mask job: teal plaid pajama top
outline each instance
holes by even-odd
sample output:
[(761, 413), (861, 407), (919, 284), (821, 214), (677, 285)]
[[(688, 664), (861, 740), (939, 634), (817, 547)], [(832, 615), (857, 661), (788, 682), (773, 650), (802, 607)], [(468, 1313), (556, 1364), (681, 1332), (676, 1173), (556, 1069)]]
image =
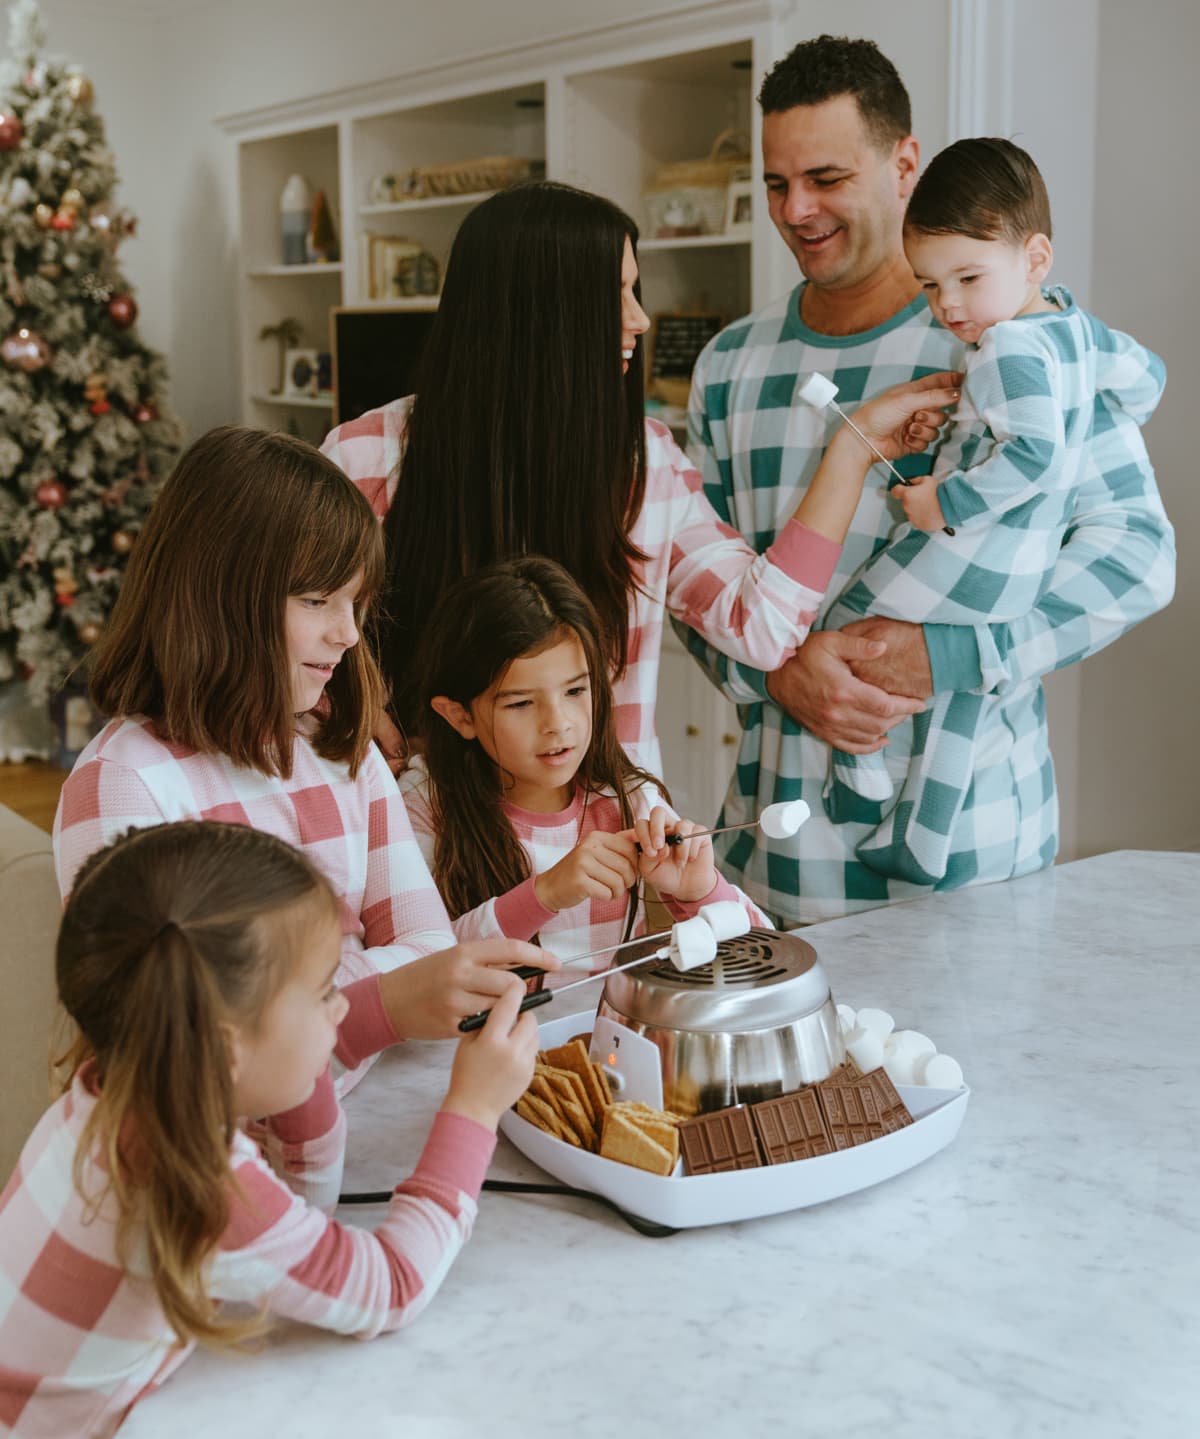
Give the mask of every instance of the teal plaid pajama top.
[[(874, 829), (871, 821), (833, 823), (821, 803), (830, 773), (830, 747), (793, 723), (767, 698), (764, 674), (730, 661), (681, 626), (676, 627), (719, 688), (738, 705), (743, 737), (723, 813), (724, 824), (752, 819), (769, 802), (806, 798), (813, 816), (793, 839), (773, 842), (753, 829), (716, 839), (723, 867), (764, 909), (789, 922), (810, 922), (931, 891), (1018, 876), (1049, 864), (1057, 851), (1058, 810), (1040, 677), (1102, 648), (1170, 599), (1174, 581), (1174, 544), (1137, 421), (1100, 393), (1095, 398), (1061, 547), (1039, 597), (1026, 612), (997, 621), (985, 585), (972, 605), (970, 584), (958, 587), (955, 599), (966, 598), (960, 623), (925, 623), (936, 691), (972, 691), (995, 697), (976, 736), (970, 784), (947, 839), (946, 872), (928, 885), (862, 863), (856, 851)], [(840, 418), (793, 401), (797, 380), (816, 370), (838, 385), (838, 403), (847, 411), (888, 386), (938, 371), (964, 368), (964, 346), (935, 322), (922, 295), (877, 329), (844, 337), (814, 333), (798, 318), (802, 287), (723, 331), (706, 347), (694, 371), (689, 417), (689, 447), (713, 506), (759, 550), (768, 546), (799, 500)], [(823, 607), (826, 615), (864, 566), (904, 524), (902, 508), (888, 494), (885, 471), (877, 464), (869, 476)], [(888, 747), (888, 769), (904, 773), (908, 727), (902, 726)], [(929, 473), (932, 453), (897, 462), (902, 474)]]

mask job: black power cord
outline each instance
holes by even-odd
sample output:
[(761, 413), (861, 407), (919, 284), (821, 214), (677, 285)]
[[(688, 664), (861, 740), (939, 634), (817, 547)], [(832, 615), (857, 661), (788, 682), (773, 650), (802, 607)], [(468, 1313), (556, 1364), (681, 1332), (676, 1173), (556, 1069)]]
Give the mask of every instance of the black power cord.
[[(670, 1236), (679, 1232), (676, 1228), (656, 1223), (630, 1213), (605, 1196), (592, 1191), (564, 1185), (515, 1182), (496, 1180), (485, 1180), (482, 1186), (484, 1190), (501, 1193), (558, 1195), (588, 1200), (602, 1204), (618, 1215), (635, 1231), (647, 1237), (657, 1238)], [(390, 1202), (394, 1190), (354, 1193), (344, 1193), (339, 1196), (339, 1204), (381, 1204)]]

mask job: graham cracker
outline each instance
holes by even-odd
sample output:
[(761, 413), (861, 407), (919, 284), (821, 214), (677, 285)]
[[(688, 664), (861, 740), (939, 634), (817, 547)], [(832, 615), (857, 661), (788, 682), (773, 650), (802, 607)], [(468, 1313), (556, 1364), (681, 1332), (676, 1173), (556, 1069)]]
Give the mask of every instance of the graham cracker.
[(670, 1175), (675, 1165), (668, 1150), (652, 1139), (622, 1114), (610, 1111), (606, 1116), (600, 1153), (604, 1157), (663, 1176)]

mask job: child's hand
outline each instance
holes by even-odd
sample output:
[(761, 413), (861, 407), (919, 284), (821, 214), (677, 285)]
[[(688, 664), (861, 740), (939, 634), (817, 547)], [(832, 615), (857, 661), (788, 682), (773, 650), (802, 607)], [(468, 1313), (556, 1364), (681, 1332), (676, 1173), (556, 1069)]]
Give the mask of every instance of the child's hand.
[[(639, 819), (632, 833), (642, 851), (639, 862), (641, 874), (662, 894), (687, 902), (703, 899), (712, 891), (717, 879), (711, 839), (706, 833), (692, 839), (693, 832), (705, 828), (686, 819), (673, 819), (663, 807), (656, 807), (648, 818)], [(682, 842), (676, 845), (667, 845), (667, 833), (682, 835)]]
[(379, 992), (396, 1034), (413, 1039), (434, 1039), (458, 1037), (458, 1023), (463, 1017), (491, 1007), (515, 983), (522, 994), (525, 986), (510, 971), (517, 965), (533, 965), (548, 971), (560, 968), (559, 959), (546, 950), (522, 941), (507, 939), (472, 940), (423, 957), (381, 975)]
[(930, 476), (914, 479), (909, 486), (896, 485), (892, 491), (899, 498), (909, 522), (917, 529), (930, 532), (943, 529), (946, 523), (938, 498), (938, 483)]
[[(886, 458), (893, 460), (924, 450), (935, 440), (946, 419), (945, 409), (957, 403), (963, 374), (959, 372), (941, 372), (889, 388), (860, 406), (853, 413), (854, 422)], [(861, 445), (861, 440), (851, 434), (853, 442)]]
[(510, 976), (501, 998), (493, 1004), (489, 1017), (480, 1030), (461, 1039), (453, 1063), (448, 1091), (441, 1108), (473, 1120), (494, 1132), (501, 1115), (523, 1094), (531, 1079), (539, 1043), (537, 1021), (532, 1013), (518, 1014), (518, 1008), (525, 991), (522, 983), (514, 976)]
[(553, 867), (535, 878), (534, 887), (538, 900), (548, 909), (556, 911), (572, 908), (587, 899), (615, 900), (635, 884), (637, 877), (637, 858), (632, 832), (612, 834), (593, 831)]

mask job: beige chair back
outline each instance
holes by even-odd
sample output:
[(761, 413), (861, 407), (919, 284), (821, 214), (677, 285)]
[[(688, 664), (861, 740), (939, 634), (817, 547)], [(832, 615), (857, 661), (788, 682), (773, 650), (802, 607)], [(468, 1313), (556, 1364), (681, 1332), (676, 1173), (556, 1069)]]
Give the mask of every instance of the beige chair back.
[(0, 804), (0, 1190), (4, 1187), (27, 1137), (51, 1100), (49, 1061), (56, 1014), (54, 947), (62, 908), (55, 876), (50, 836)]

